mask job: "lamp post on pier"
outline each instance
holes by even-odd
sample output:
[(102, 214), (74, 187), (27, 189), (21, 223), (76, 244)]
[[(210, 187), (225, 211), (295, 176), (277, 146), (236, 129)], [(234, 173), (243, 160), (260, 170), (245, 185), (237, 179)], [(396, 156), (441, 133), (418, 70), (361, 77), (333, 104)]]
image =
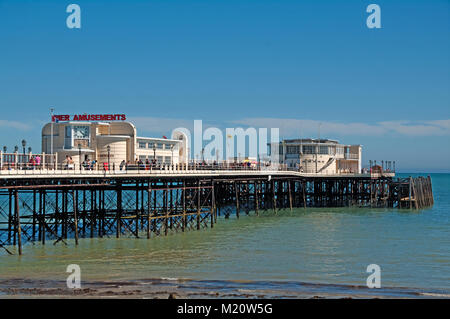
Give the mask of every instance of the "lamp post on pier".
[(26, 152), (25, 154), (26, 141), (24, 138), (21, 142), (23, 149), (23, 160), (22, 158), (23, 166), (27, 165), (26, 164)]
[[(3, 160), (3, 159), (6, 160), (7, 158), (7, 156), (5, 155), (7, 151), (7, 146), (3, 146), (3, 153), (2, 157), (1, 161), (2, 159), (2, 164), (4, 163)], [(3, 164), (2, 167), (0, 169), (1, 169), (3, 168)], [(8, 164), (9, 166), (9, 163)]]
[(51, 163), (53, 167), (54, 165), (54, 159), (53, 148), (54, 130), (53, 128), (54, 124), (53, 124), (55, 120), (54, 119), (54, 108), (50, 108), (51, 120), (51, 125), (50, 123), (51, 128), (50, 147), (51, 159)]
[(14, 148), (15, 158), (14, 162), (16, 170), (17, 168), (18, 170), (18, 153), (19, 147), (16, 145)]
[(80, 171), (82, 170), (82, 166), (81, 155), (81, 151), (82, 147), (81, 143), (78, 144), (78, 148), (79, 154), (78, 153), (79, 157), (79, 167)]
[(27, 143), (25, 139), (23, 139), (21, 143), (22, 143), (23, 151), (24, 159), (25, 157), (25, 151), (26, 143)]
[(110, 152), (111, 148), (109, 144), (107, 147), (108, 159), (108, 172), (110, 169)]
[(176, 145), (172, 144), (170, 147), (171, 151), (171, 166), (173, 166), (173, 154), (174, 146)]

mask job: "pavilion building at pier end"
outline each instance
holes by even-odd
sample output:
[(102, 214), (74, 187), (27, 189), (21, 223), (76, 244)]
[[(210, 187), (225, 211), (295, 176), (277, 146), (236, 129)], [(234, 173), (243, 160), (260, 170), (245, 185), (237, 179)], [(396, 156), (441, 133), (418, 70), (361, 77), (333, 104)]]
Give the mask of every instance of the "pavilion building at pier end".
[[(51, 123), (47, 123), (42, 130), (42, 150), (44, 154), (55, 153), (57, 163), (63, 163), (67, 156), (71, 157), (76, 166), (88, 160), (100, 163), (107, 163), (118, 168), (121, 162), (134, 163), (139, 159), (143, 162), (155, 160), (158, 164), (165, 165), (187, 163), (189, 158), (187, 136), (181, 132), (172, 132), (172, 139), (162, 138), (141, 137), (137, 136), (137, 129), (132, 123), (124, 121), (124, 116), (117, 121), (114, 117), (103, 117), (111, 121), (101, 121), (79, 120), (75, 121), (69, 116), (62, 117), (54, 116)], [(92, 117), (97, 119), (102, 117)], [(65, 121), (58, 120), (63, 118)]]
[[(285, 165), (289, 168), (294, 168), (306, 173), (332, 174), (353, 173), (361, 173), (362, 169), (362, 145), (344, 145), (335, 140), (325, 139), (309, 139), (288, 139), (284, 140), (279, 143), (275, 143), (269, 144), (269, 152), (273, 158), (281, 164)], [(273, 150), (278, 146), (278, 160), (275, 159)]]

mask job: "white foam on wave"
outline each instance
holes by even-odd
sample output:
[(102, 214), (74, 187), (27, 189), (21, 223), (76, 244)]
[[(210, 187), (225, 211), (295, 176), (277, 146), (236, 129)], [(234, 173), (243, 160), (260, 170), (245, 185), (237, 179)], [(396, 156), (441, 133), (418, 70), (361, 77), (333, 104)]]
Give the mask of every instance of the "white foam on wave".
[(446, 298), (450, 298), (450, 294), (436, 293), (418, 293), (421, 295), (426, 296), (437, 297)]
[(161, 277), (161, 280), (172, 281), (177, 281), (180, 279), (178, 278), (165, 277)]

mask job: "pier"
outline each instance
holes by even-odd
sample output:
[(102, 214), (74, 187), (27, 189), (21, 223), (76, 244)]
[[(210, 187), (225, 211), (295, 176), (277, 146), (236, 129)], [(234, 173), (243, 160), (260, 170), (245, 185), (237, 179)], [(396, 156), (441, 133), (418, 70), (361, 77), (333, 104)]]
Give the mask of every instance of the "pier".
[(303, 173), (281, 167), (276, 169), (266, 168), (243, 169), (209, 166), (168, 166), (155, 169), (97, 170), (68, 170), (51, 168), (0, 170), (0, 247), (10, 254), (22, 254), (24, 243), (33, 242), (68, 245), (71, 238), (77, 245), (80, 238), (129, 236), (149, 239), (155, 236), (164, 236), (172, 232), (185, 232), (214, 226), (221, 217), (227, 218), (234, 214), (237, 219), (244, 214), (262, 214), (265, 210), (276, 213), (281, 210), (291, 210), (295, 208), (326, 207), (351, 207), (421, 209), (434, 205), (431, 177), (405, 178), (396, 178), (394, 173), (386, 172), (363, 174), (317, 174)]

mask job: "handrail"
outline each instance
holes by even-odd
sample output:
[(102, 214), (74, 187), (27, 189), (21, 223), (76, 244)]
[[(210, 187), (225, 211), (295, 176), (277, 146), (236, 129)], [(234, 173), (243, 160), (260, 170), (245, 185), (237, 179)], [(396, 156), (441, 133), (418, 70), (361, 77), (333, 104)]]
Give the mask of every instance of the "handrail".
[[(222, 172), (232, 173), (233, 172), (245, 172), (249, 173), (262, 172), (275, 172), (298, 173), (306, 176), (329, 175), (343, 176), (346, 175), (353, 175), (370, 176), (369, 172), (361, 174), (353, 172), (343, 171), (337, 171), (335, 175), (328, 172), (307, 173), (301, 172), (294, 168), (290, 168), (283, 164), (277, 165), (264, 165), (260, 163), (249, 165), (246, 163), (201, 163), (191, 162), (187, 164), (175, 164), (171, 165), (163, 164), (150, 164), (146, 163), (138, 164), (128, 164), (120, 165), (104, 163), (86, 164), (46, 163), (42, 164), (24, 163), (4, 163), (0, 168), (0, 176), (10, 176), (14, 175), (19, 176), (50, 175), (127, 175), (142, 175), (146, 174), (150, 175), (159, 174), (208, 174)], [(386, 171), (381, 175), (386, 176), (392, 176), (396, 173)]]

